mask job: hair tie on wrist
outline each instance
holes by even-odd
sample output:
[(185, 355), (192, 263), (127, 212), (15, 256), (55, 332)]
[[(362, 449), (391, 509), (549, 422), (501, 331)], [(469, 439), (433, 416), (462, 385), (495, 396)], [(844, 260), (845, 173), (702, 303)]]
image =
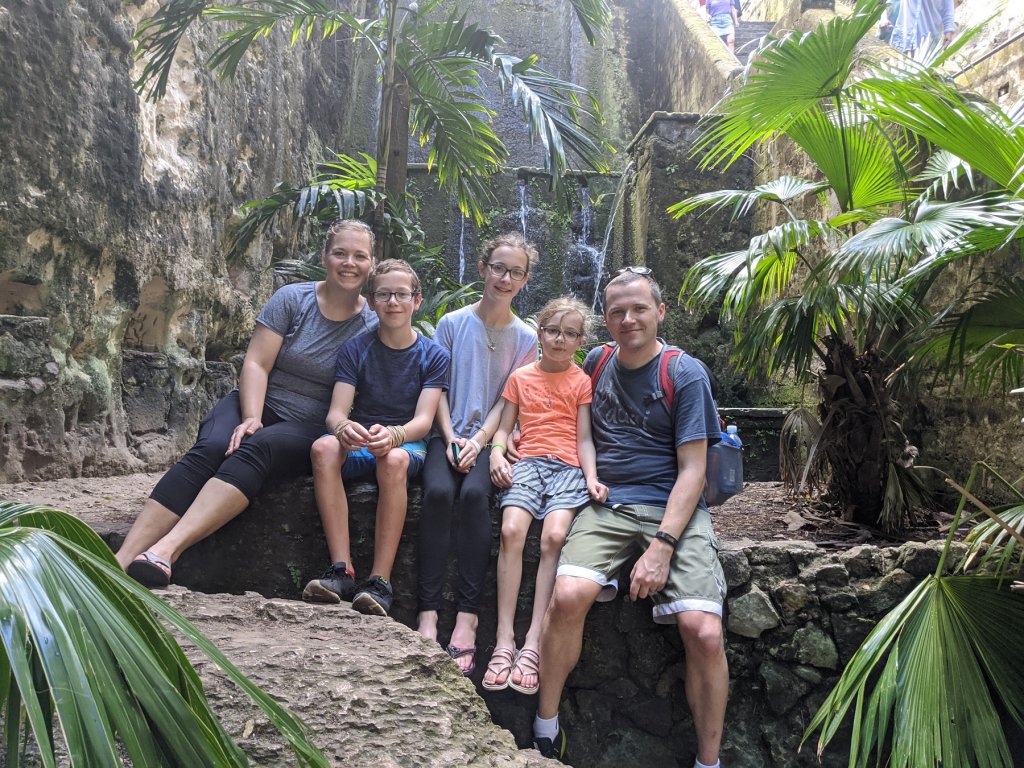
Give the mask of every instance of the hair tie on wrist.
[(505, 444), (496, 442), (488, 445), (491, 447), (492, 451), (496, 449), (501, 449), (502, 453), (507, 453), (507, 449)]
[(476, 450), (478, 454), (483, 450), (481, 446), (474, 438), (469, 438), (466, 442), (472, 445)]

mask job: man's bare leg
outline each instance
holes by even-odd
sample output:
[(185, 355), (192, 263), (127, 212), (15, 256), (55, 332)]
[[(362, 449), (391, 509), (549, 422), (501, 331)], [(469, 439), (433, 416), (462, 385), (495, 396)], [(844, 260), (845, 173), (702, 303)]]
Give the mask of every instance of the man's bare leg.
[(602, 588), (600, 584), (583, 578), (559, 575), (556, 579), (554, 589), (544, 620), (541, 636), (541, 656), (540, 683), (537, 716), (546, 720), (556, 716), (565, 682), (578, 661), (581, 652), (584, 621), (590, 608), (596, 600)]
[(676, 614), (677, 624), (685, 648), (686, 660), (685, 691), (695, 725), (698, 745), (697, 760), (706, 765), (714, 765), (718, 760), (724, 725), (729, 684), (728, 663), (725, 655), (723, 630), (721, 617), (714, 614), (698, 611), (688, 611)]

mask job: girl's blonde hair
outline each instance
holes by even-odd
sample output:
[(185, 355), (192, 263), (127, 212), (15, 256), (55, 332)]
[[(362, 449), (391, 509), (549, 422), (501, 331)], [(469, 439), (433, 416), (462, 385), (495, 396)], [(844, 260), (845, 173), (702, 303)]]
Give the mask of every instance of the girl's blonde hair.
[(538, 327), (544, 327), (554, 316), (566, 313), (574, 313), (580, 316), (584, 338), (588, 338), (592, 329), (592, 314), (584, 303), (572, 296), (562, 296), (550, 300), (540, 311), (538, 315)]

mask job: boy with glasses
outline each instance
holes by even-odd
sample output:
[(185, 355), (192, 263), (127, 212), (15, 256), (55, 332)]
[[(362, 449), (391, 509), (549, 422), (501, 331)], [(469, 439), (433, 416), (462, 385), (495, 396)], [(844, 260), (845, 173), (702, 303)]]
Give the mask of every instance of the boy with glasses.
[[(442, 392), (447, 388), (449, 355), (442, 347), (413, 330), (411, 318), (422, 302), (419, 277), (405, 261), (392, 259), (381, 262), (373, 271), (368, 282), (370, 304), (380, 320), (377, 331), (344, 343), (338, 352), (335, 385), (326, 423), (331, 433), (315, 441), (311, 451), (316, 499), (332, 564), (320, 578), (309, 582), (301, 595), (306, 601), (334, 603), (351, 600), (353, 608), (363, 613), (387, 616), (393, 595), (390, 578), (407, 511), (407, 482), (421, 471), (426, 451), (425, 439), (433, 421)], [(342, 479), (360, 479), (375, 475), (379, 488), (373, 562), (369, 579), (357, 586), (351, 559), (347, 499)]]
[[(492, 484), (506, 489), (501, 502), (503, 513), (498, 570), (498, 622), (495, 648), (481, 685), (489, 691), (510, 688), (524, 694), (536, 694), (539, 684), (541, 626), (553, 588), (557, 561), (576, 510), (591, 500), (602, 501), (607, 491), (598, 480), (590, 425), (591, 379), (574, 362), (574, 355), (584, 343), (590, 314), (585, 306), (575, 298), (563, 297), (550, 301), (539, 313), (537, 334), (542, 347), (542, 359), (514, 371), (505, 387), (500, 425), (493, 439), (489, 463)], [(541, 555), (537, 573), (532, 619), (521, 649), (516, 650), (513, 624), (521, 581), (524, 544), (533, 519), (542, 520)], [(505, 443), (518, 420), (521, 429), (520, 460), (512, 467), (505, 456)]]

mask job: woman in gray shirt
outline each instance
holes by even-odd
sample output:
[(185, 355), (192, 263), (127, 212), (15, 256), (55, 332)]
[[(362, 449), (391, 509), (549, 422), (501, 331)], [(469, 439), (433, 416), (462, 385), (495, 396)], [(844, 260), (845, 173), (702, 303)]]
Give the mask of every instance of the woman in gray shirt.
[(376, 327), (378, 321), (361, 294), (373, 264), (374, 237), (369, 227), (359, 220), (336, 221), (329, 229), (322, 256), (326, 274), (324, 281), (287, 285), (275, 293), (261, 312), (242, 366), (238, 388), (221, 400), (202, 421), (195, 446), (157, 483), (116, 556), (129, 574), (148, 587), (163, 587), (170, 583), (172, 565), (185, 549), (220, 528), (247, 507), (268, 477), (285, 477), (311, 473), (310, 446), (323, 433), (338, 348), (346, 340)]

